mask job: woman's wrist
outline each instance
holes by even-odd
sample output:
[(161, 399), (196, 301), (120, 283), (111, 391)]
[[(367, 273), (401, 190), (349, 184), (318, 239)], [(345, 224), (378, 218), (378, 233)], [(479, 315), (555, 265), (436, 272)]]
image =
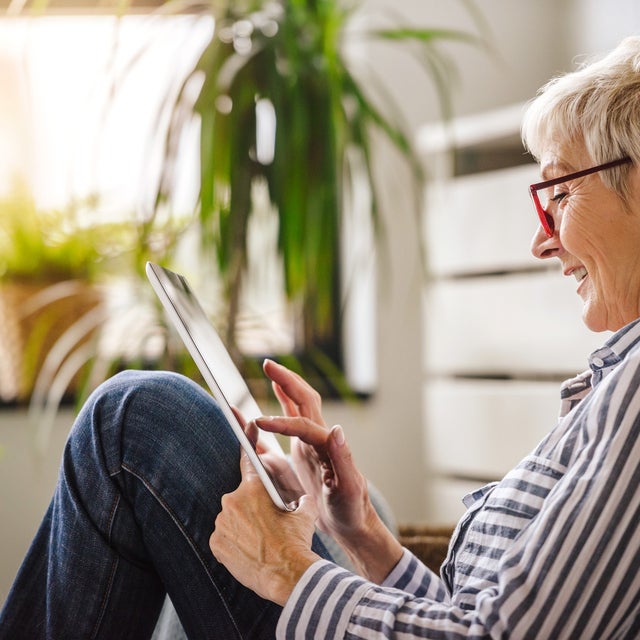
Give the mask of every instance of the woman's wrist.
[(269, 583), (268, 587), (265, 589), (268, 599), (281, 606), (285, 605), (296, 586), (304, 574), (320, 557), (311, 550), (299, 550), (301, 551), (291, 553), (271, 574), (266, 577)]
[(352, 534), (346, 539), (338, 540), (352, 561), (358, 568), (361, 575), (372, 582), (379, 584), (386, 578), (402, 557), (403, 551), (401, 544), (380, 519), (376, 512), (367, 524), (360, 532)]

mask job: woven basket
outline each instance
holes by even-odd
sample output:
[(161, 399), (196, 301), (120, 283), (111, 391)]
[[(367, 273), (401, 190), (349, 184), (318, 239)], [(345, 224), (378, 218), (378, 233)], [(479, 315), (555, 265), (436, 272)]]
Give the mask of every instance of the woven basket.
[[(72, 281), (56, 283), (39, 283), (6, 281), (0, 284), (0, 400), (7, 402), (24, 402), (29, 398), (33, 390), (36, 378), (52, 348), (69, 328), (87, 313), (102, 303), (102, 296), (96, 288), (86, 282)], [(76, 346), (92, 338), (90, 334), (77, 341)], [(69, 390), (73, 391), (75, 380)]]
[(442, 564), (446, 557), (451, 536), (453, 532), (453, 527), (445, 526), (413, 525), (401, 525), (399, 528), (399, 536), (400, 542), (434, 572), (438, 573)]

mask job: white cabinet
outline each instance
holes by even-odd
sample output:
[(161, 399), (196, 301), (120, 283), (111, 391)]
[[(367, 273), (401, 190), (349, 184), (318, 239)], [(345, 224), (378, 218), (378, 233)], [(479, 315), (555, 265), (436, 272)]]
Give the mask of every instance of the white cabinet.
[(575, 291), (575, 280), (564, 278), (556, 262), (538, 261), (530, 255), (529, 244), (538, 222), (528, 193), (528, 185), (538, 180), (538, 166), (524, 155), (518, 132), (522, 108), (516, 107), (455, 121), (446, 136), (434, 127), (421, 132), (421, 147), (431, 178), (428, 182), (424, 215), (425, 245), (430, 273), (423, 295), (424, 351), (424, 448), (429, 472), (427, 513), (433, 522), (455, 521), (464, 510), (460, 499), (465, 492), (500, 477), (521, 459), (555, 423), (559, 405), (559, 382), (587, 367), (587, 355), (604, 342), (606, 336), (589, 332), (581, 322), (581, 301)]

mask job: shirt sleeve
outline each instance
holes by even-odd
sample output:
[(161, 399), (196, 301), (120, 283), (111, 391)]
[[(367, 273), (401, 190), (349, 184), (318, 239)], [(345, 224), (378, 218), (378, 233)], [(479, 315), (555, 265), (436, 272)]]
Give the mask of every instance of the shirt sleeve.
[(441, 600), (447, 597), (445, 588), (440, 578), (435, 574), (408, 550), (404, 549), (402, 557), (380, 586), (400, 589), (416, 596), (437, 600)]
[(354, 610), (362, 600), (367, 601), (373, 590), (384, 598), (386, 594), (403, 598), (419, 598), (426, 603), (448, 601), (448, 595), (440, 578), (423, 564), (406, 548), (401, 559), (379, 587), (328, 561), (319, 560), (306, 571), (291, 595), (280, 618), (277, 630), (277, 638), (344, 638)]

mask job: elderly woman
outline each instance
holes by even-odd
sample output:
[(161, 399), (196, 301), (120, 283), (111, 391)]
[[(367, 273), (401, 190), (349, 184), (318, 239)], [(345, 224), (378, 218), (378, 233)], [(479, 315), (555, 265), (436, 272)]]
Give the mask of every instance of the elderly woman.
[[(190, 637), (371, 638), (636, 638), (640, 636), (640, 172), (640, 38), (631, 38), (602, 60), (548, 83), (527, 111), (523, 128), (524, 143), (540, 162), (543, 181), (530, 187), (539, 223), (531, 248), (539, 259), (558, 258), (565, 275), (575, 276), (585, 324), (594, 331), (613, 330), (613, 336), (589, 360), (590, 369), (562, 386), (562, 418), (535, 450), (502, 480), (465, 497), (468, 510), (458, 525), (440, 576), (433, 574), (394, 539), (371, 506), (364, 477), (356, 470), (341, 428), (324, 426), (319, 397), (302, 379), (269, 360), (264, 364), (285, 416), (257, 419), (259, 428), (294, 436), (293, 465), (305, 492), (295, 513), (280, 512), (272, 503), (248, 461), (242, 456), (238, 477), (237, 446), (209, 396), (174, 374), (122, 374), (101, 387), (82, 411), (69, 440), (57, 492), (0, 618), (0, 638), (141, 638), (150, 635), (166, 588)], [(332, 536), (352, 558), (355, 573), (335, 565), (313, 532), (316, 525)]]

